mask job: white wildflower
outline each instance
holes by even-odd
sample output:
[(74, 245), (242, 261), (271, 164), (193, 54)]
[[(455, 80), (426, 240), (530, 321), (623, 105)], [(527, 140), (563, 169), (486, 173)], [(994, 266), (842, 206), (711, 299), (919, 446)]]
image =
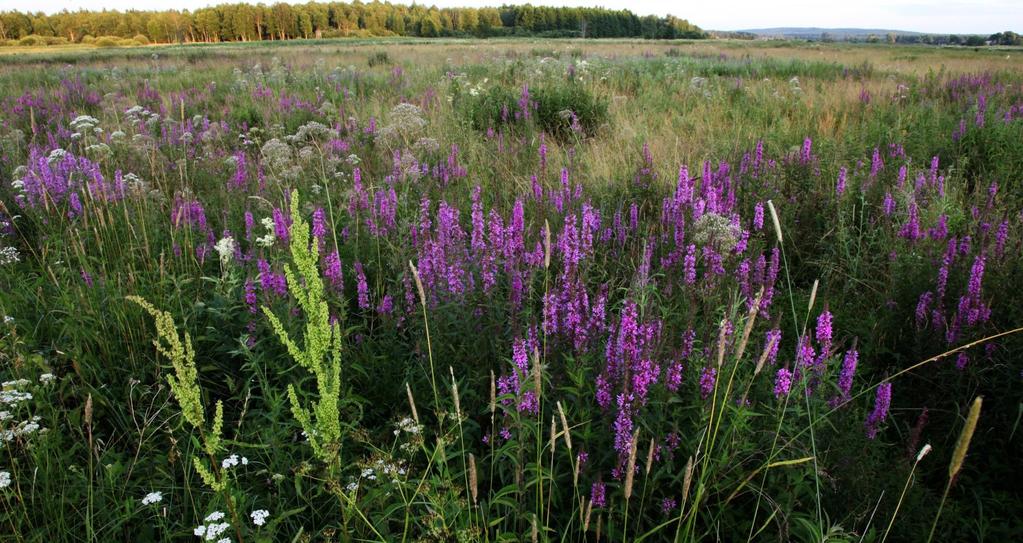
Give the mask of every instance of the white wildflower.
[(11, 474), (6, 471), (0, 471), (0, 489), (6, 488), (10, 486), (12, 481)]
[[(222, 462), (222, 469), (228, 469), (235, 466), (239, 465), (239, 458), (237, 454), (233, 454), (226, 458)], [(209, 520), (209, 518), (206, 519)]]
[(52, 382), (56, 379), (55, 375), (51, 373), (45, 373), (39, 376), (39, 380), (41, 384), (48, 384)]
[(0, 265), (5, 265), (15, 263), (20, 261), (20, 254), (18, 250), (14, 247), (6, 247), (0, 248)]
[(214, 249), (218, 254), (222, 265), (227, 265), (233, 256), (236, 248), (236, 242), (232, 237), (228, 236), (221, 239), (215, 244)]
[(142, 505), (148, 505), (158, 503), (162, 501), (163, 497), (161, 492), (157, 491), (148, 493), (142, 500)]
[(252, 511), (250, 515), (252, 519), (253, 524), (257, 526), (263, 526), (269, 516), (269, 511), (264, 509)]

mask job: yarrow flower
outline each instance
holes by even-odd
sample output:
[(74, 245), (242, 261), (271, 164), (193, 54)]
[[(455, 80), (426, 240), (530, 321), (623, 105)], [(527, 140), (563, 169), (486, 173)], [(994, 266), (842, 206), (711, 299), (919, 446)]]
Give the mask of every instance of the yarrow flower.
[(224, 512), (216, 511), (207, 516), (204, 520), (204, 524), (200, 525), (193, 529), (193, 534), (198, 537), (202, 538), (206, 541), (216, 541), (217, 543), (230, 542), (230, 538), (219, 538), (223, 533), (227, 531), (230, 526), (228, 522), (218, 522), (225, 518)]
[(240, 464), (243, 465), (248, 465), (249, 461), (246, 457), (240, 457), (236, 454), (232, 454), (226, 458), (222, 462), (222, 469), (228, 469), (234, 467)]
[(6, 488), (10, 486), (12, 481), (11, 474), (7, 471), (0, 471), (0, 489)]
[(261, 509), (250, 512), (250, 516), (253, 523), (257, 526), (263, 526), (269, 516), (269, 510)]
[(150, 492), (142, 499), (141, 503), (144, 505), (149, 505), (157, 503), (162, 502), (163, 497), (161, 492), (158, 491), (154, 492)]

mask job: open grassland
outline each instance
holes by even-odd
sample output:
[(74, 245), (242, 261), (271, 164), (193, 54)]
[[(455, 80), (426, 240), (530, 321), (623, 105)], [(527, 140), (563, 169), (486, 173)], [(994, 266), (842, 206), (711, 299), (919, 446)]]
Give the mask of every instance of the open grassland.
[(1023, 50), (713, 41), (369, 39), (0, 52), (0, 539), (16, 541), (716, 541), (934, 541), (1009, 540), (1022, 531), (1018, 467), (1023, 302)]

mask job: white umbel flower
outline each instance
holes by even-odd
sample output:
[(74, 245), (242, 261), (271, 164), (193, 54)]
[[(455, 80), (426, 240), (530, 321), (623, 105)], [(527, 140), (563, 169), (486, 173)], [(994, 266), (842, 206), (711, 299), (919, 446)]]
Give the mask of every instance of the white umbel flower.
[(157, 491), (148, 493), (142, 500), (142, 505), (149, 505), (161, 502), (163, 498), (162, 492)]
[(269, 516), (269, 511), (264, 509), (251, 511), (250, 515), (252, 519), (253, 524), (257, 526), (263, 526)]

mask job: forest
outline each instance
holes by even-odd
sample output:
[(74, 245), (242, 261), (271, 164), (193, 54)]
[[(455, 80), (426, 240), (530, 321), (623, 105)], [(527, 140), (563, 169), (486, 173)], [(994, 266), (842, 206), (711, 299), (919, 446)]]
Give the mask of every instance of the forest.
[(312, 2), (294, 5), (280, 2), (271, 5), (238, 3), (218, 5), (196, 10), (136, 11), (64, 11), (53, 14), (0, 11), (0, 42), (24, 45), (48, 45), (68, 43), (89, 43), (100, 37), (133, 39), (141, 43), (221, 42), (376, 36), (471, 37), (525, 36), (602, 38), (695, 39), (706, 37), (705, 31), (685, 20), (672, 16), (639, 16), (628, 10), (517, 5), (505, 5), (498, 8), (443, 8), (375, 2), (366, 3)]

